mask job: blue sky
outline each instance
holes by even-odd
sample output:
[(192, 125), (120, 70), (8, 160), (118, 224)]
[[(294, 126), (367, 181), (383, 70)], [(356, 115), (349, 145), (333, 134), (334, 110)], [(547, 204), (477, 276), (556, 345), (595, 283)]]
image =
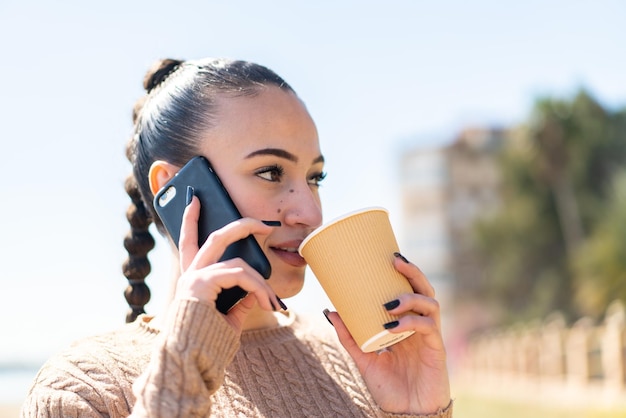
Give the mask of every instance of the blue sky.
[[(3, 233), (0, 282), (0, 363), (22, 360), (39, 362), (74, 339), (122, 325), (126, 306), (122, 293), (127, 282), (120, 272), (125, 255), (121, 242), (128, 229), (124, 214), (129, 201), (122, 186), (130, 167), (123, 152), (131, 127), (130, 116), (133, 102), (142, 95), (141, 80), (150, 63), (161, 57), (191, 58), (222, 56), (257, 61), (277, 71), (297, 90), (317, 123), (329, 174), (322, 189), (326, 219), (357, 208), (374, 205), (390, 209), (395, 226), (400, 226), (397, 163), (399, 155), (408, 148), (440, 146), (467, 125), (507, 125), (524, 121), (536, 96), (549, 95), (567, 96), (584, 86), (608, 107), (626, 105), (626, 61), (624, 57), (626, 4), (618, 1), (529, 1), (523, 2), (395, 0), (391, 1), (181, 1), (110, 1), (98, 3), (80, 1), (4, 0), (0, 5), (0, 107), (3, 193), (0, 229)], [(148, 279), (154, 294), (148, 310), (155, 314), (161, 309), (169, 271), (169, 256), (163, 240), (152, 255), (154, 272)], [(328, 306), (312, 279), (301, 296), (286, 301), (294, 310), (317, 313)]]

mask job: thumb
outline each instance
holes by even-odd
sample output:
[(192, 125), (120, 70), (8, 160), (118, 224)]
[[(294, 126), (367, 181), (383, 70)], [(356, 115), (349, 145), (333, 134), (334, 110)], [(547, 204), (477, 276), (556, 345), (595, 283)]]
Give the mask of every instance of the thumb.
[(240, 332), (246, 319), (250, 313), (252, 309), (257, 302), (254, 296), (250, 294), (248, 294), (244, 297), (229, 310), (226, 315), (227, 320)]
[(325, 315), (334, 327), (340, 342), (343, 346), (354, 359), (356, 355), (364, 354), (360, 348), (348, 330), (340, 316), (337, 312), (329, 312)]

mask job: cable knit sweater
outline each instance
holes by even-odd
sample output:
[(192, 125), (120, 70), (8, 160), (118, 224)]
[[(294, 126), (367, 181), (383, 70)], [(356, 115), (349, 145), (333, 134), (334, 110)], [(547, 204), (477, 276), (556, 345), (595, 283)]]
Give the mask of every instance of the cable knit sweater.
[[(114, 332), (84, 339), (48, 361), (38, 373), (22, 408), (21, 417), (126, 417), (194, 417), (198, 416), (243, 417), (411, 417), (407, 415), (384, 413), (372, 400), (353, 362), (339, 344), (330, 326), (290, 315), (288, 324), (272, 329), (244, 331), (240, 339), (214, 308), (193, 300), (178, 300), (171, 308), (161, 333), (150, 322), (151, 318), (144, 316)], [(452, 405), (444, 410), (428, 417), (452, 417)]]

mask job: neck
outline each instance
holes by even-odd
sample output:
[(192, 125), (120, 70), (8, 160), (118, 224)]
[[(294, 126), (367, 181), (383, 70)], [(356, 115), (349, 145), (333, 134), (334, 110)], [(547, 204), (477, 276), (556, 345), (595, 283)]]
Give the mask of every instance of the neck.
[(262, 309), (255, 303), (243, 324), (242, 329), (243, 331), (250, 330), (261, 329), (274, 328), (278, 326), (279, 324), (277, 317), (274, 313)]
[[(270, 312), (260, 309), (256, 303), (251, 309), (242, 326), (242, 331), (277, 328), (281, 325), (281, 316), (283, 316), (282, 321), (286, 320), (288, 317), (280, 313)], [(152, 319), (151, 324), (155, 325), (158, 329), (162, 326), (161, 321), (164, 317), (162, 315), (158, 315)]]

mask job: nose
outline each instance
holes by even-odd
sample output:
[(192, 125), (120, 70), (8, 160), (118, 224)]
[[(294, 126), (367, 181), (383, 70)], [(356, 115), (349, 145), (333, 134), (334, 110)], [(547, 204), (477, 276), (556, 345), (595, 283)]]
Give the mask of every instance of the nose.
[(313, 229), (321, 225), (322, 221), (322, 215), (321, 202), (316, 190), (312, 189), (308, 183), (302, 186), (291, 188), (289, 191), (288, 203), (285, 208), (284, 220), (286, 224), (294, 226), (303, 226), (309, 229)]

